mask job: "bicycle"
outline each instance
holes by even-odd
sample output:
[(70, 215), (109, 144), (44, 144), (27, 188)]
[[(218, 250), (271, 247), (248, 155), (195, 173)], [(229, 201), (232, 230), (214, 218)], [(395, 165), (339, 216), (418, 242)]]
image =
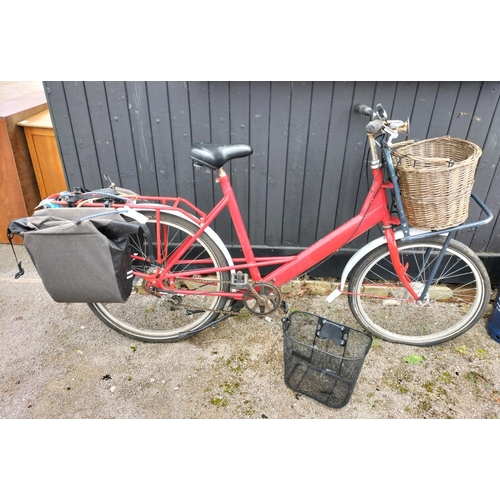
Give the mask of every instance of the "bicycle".
[[(490, 282), (486, 269), (476, 254), (453, 238), (457, 231), (491, 222), (492, 214), (478, 197), (471, 195), (486, 215), (485, 219), (444, 230), (432, 231), (411, 228), (406, 220), (396, 173), (391, 155), (393, 140), (401, 134), (409, 135), (409, 121), (390, 120), (380, 103), (373, 109), (365, 105), (356, 105), (354, 110), (371, 118), (366, 128), (370, 155), (371, 187), (358, 214), (295, 256), (255, 257), (229, 178), (223, 167), (229, 160), (248, 156), (254, 151), (247, 144), (218, 145), (198, 142), (191, 147), (190, 156), (196, 168), (207, 168), (217, 173), (216, 181), (222, 189), (222, 198), (209, 213), (204, 213), (188, 200), (178, 197), (155, 197), (141, 196), (115, 186), (91, 192), (56, 193), (44, 201), (55, 206), (126, 208), (143, 216), (152, 236), (149, 242), (143, 232), (130, 238), (135, 288), (127, 302), (120, 304), (93, 303), (88, 305), (102, 322), (122, 334), (142, 341), (167, 342), (184, 339), (220, 322), (245, 307), (256, 315), (268, 315), (284, 305), (278, 288), (317, 265), (348, 243), (375, 226), (381, 225), (383, 235), (361, 248), (352, 256), (342, 274), (339, 286), (327, 299), (330, 303), (341, 294), (346, 294), (354, 317), (367, 332), (388, 341), (412, 345), (429, 346), (455, 338), (469, 329), (482, 317), (490, 298)], [(244, 257), (233, 258), (220, 238), (210, 226), (226, 206), (229, 211)], [(265, 275), (260, 273), (263, 267), (274, 269)]]

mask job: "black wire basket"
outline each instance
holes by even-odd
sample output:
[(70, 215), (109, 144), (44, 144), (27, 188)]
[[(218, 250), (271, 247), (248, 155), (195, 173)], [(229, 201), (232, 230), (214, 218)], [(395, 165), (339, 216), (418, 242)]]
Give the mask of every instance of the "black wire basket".
[(354, 329), (307, 312), (295, 311), (283, 319), (284, 345), (285, 384), (293, 391), (307, 396), (321, 403), (334, 408), (341, 408), (349, 402), (364, 362), (372, 343), (372, 337)]

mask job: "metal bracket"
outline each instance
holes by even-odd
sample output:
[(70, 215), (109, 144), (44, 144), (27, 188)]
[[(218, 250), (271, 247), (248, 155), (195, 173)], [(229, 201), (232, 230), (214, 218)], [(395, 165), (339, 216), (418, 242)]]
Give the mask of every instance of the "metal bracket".
[(343, 346), (346, 344), (346, 340), (344, 338), (345, 333), (347, 333), (348, 329), (346, 326), (339, 324), (333, 322), (325, 319), (319, 319), (318, 322), (316, 336), (322, 339), (330, 339), (334, 341), (338, 346)]

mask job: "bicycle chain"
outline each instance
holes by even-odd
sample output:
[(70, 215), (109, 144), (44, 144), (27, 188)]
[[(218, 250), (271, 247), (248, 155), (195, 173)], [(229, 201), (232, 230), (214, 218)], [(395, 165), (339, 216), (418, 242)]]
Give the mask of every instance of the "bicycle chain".
[[(208, 312), (215, 312), (230, 316), (235, 316), (239, 315), (242, 308), (245, 307), (253, 314), (259, 316), (263, 316), (268, 313), (258, 313), (249, 308), (246, 303), (245, 296), (250, 291), (250, 287), (267, 286), (274, 289), (278, 294), (278, 299), (279, 305), (269, 313), (270, 314), (281, 308), (286, 315), (289, 310), (288, 304), (285, 301), (281, 300), (281, 294), (277, 288), (269, 283), (265, 282), (257, 282), (249, 281), (248, 284), (250, 286), (246, 289), (244, 297), (240, 300), (236, 301), (236, 299), (233, 300), (233, 305), (236, 304), (240, 305), (236, 311), (227, 310), (201, 309), (201, 311)], [(216, 283), (224, 285), (227, 284), (229, 285), (234, 284), (230, 281), (209, 279), (205, 280), (202, 278), (185, 278), (190, 281), (194, 281), (210, 283)], [(167, 290), (163, 292), (159, 291), (154, 294), (169, 301), (168, 297), (177, 295), (182, 296), (182, 293), (177, 293), (174, 291)], [(183, 280), (183, 278), (178, 278), (179, 282)]]

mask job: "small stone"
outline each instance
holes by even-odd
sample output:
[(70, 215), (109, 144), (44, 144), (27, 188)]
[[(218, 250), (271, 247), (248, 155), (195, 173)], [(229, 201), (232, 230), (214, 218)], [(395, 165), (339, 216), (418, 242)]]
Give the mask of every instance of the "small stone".
[(116, 386), (112, 386), (110, 389), (110, 392), (113, 393), (116, 391)]
[(155, 382), (155, 380), (156, 379), (152, 378), (150, 380), (151, 383)]

